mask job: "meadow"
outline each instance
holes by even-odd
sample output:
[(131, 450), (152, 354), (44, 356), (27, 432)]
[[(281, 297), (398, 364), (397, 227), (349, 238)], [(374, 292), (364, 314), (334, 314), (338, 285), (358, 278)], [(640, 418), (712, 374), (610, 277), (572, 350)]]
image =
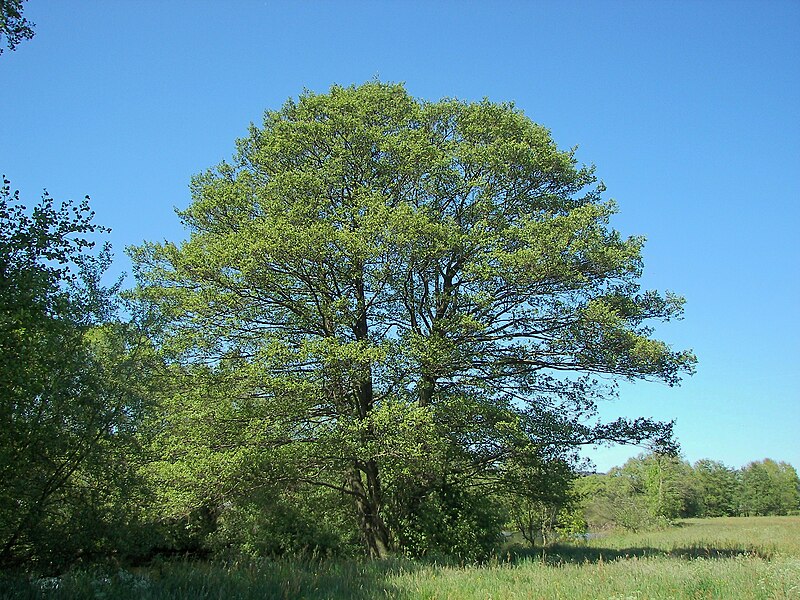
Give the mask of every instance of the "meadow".
[(510, 547), (487, 564), (474, 565), (395, 559), (380, 561), (248, 561), (215, 563), (165, 561), (134, 569), (77, 569), (59, 578), (23, 578), (6, 575), (0, 581), (0, 597), (11, 599), (76, 599), (81, 598), (130, 599), (312, 599), (316, 600), (419, 599), (570, 599), (642, 600), (647, 599), (800, 599), (800, 517), (746, 517), (684, 520), (667, 529), (633, 534), (611, 533), (583, 542), (557, 545), (538, 550)]

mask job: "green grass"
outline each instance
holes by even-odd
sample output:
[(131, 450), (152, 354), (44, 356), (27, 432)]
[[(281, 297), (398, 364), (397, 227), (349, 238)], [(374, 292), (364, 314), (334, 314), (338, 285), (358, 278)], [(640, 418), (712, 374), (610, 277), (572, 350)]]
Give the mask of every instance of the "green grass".
[(554, 546), (543, 552), (523, 552), (506, 563), (461, 569), (428, 567), (396, 575), (392, 582), (408, 595), (399, 597), (427, 599), (641, 599), (800, 599), (800, 517), (690, 519), (666, 530), (633, 534), (613, 534), (593, 539), (584, 544)]
[(621, 534), (608, 536), (592, 540), (591, 545), (618, 548), (638, 544), (665, 550), (702, 546), (710, 548), (751, 551), (765, 557), (774, 554), (800, 556), (800, 517), (724, 517), (711, 519), (686, 519), (678, 522), (676, 527), (654, 532), (645, 532), (637, 534)]
[(261, 561), (223, 564), (182, 562), (157, 564), (145, 569), (108, 573), (77, 571), (58, 579), (42, 580), (0, 579), (0, 598), (72, 599), (76, 598), (165, 599), (343, 599), (466, 599), (609, 599), (620, 600), (661, 599), (800, 599), (800, 517), (687, 520), (665, 531), (603, 536), (584, 544), (554, 546), (545, 552), (512, 551), (486, 565), (461, 566), (394, 560), (376, 562), (332, 561), (317, 563), (290, 561)]

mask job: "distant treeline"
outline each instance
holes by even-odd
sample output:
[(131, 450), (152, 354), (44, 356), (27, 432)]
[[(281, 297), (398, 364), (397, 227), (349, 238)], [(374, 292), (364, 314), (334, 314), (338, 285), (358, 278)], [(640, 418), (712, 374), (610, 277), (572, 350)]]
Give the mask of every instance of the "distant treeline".
[(800, 480), (794, 466), (769, 459), (753, 462), (737, 470), (716, 461), (707, 459), (699, 460), (693, 465), (675, 456), (650, 454), (630, 459), (623, 466), (613, 468), (606, 474), (596, 474), (583, 477), (575, 481), (575, 489), (587, 524), (591, 528), (621, 527), (634, 530), (655, 526), (678, 518), (701, 517), (781, 515), (797, 514), (800, 509)]

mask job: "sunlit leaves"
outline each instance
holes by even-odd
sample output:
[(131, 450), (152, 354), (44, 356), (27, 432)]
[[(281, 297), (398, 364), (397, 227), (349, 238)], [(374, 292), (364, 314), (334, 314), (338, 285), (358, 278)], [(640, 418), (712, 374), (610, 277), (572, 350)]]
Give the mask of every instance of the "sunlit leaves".
[[(192, 393), (200, 415), (204, 401), (242, 422), (222, 446), (239, 469), (239, 449), (252, 444), (249, 427), (256, 422), (262, 455), (295, 469), (297, 479), (352, 494), (364, 519), (364, 536), (381, 528), (380, 507), (414, 477), (422, 494), (471, 479), (482, 484), (500, 476), (505, 460), (585, 443), (667, 438), (670, 426), (640, 419), (605, 425), (587, 423), (605, 386), (587, 375), (661, 379), (672, 385), (693, 368), (694, 356), (653, 338), (651, 321), (681, 317), (682, 298), (639, 289), (643, 237), (624, 238), (609, 225), (616, 206), (604, 200), (593, 167), (578, 165), (573, 151), (559, 151), (547, 129), (534, 123), (512, 105), (452, 100), (421, 102), (410, 97), (403, 86), (374, 81), (357, 87), (334, 86), (327, 94), (306, 93), (271, 112), (238, 143), (235, 158), (193, 178), (193, 203), (179, 214), (190, 234), (182, 243), (146, 244), (132, 251), (140, 284), (137, 296), (163, 317), (163, 350), (190, 380), (201, 372), (215, 383)], [(199, 422), (196, 439), (212, 440), (228, 431), (225, 420), (215, 414), (211, 430)], [(433, 474), (421, 458), (427, 452), (439, 462)]]

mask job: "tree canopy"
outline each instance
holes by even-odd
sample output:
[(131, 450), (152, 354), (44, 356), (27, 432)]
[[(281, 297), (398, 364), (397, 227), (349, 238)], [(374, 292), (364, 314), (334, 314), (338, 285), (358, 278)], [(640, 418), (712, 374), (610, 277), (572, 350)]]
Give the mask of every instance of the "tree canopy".
[[(306, 93), (271, 112), (238, 143), (235, 158), (192, 179), (192, 204), (179, 214), (190, 235), (183, 243), (149, 243), (132, 250), (139, 285), (136, 297), (161, 315), (159, 338), (176, 371), (198, 384), (170, 405), (178, 416), (185, 402), (204, 407), (202, 417), (174, 417), (185, 427), (195, 427), (196, 453), (225, 466), (232, 479), (256, 487), (284, 482), (336, 490), (351, 501), (361, 538), (370, 555), (381, 556), (409, 540), (424, 510), (434, 511), (440, 524), (471, 507), (492, 523), (491, 510), (477, 501), (528, 464), (537, 465), (545, 458), (569, 459), (579, 444), (651, 441), (669, 449), (672, 425), (644, 419), (595, 422), (595, 402), (613, 391), (613, 378), (661, 380), (672, 386), (693, 370), (694, 355), (653, 338), (652, 323), (681, 317), (683, 298), (640, 289), (642, 237), (624, 237), (608, 224), (617, 207), (606, 199), (592, 167), (578, 165), (573, 151), (558, 150), (548, 130), (534, 123), (513, 105), (453, 100), (426, 102), (413, 99), (402, 86), (374, 81), (360, 86), (331, 88), (327, 94)], [(162, 474), (186, 464), (185, 454), (162, 453)], [(224, 485), (204, 501), (219, 508), (226, 500)]]

